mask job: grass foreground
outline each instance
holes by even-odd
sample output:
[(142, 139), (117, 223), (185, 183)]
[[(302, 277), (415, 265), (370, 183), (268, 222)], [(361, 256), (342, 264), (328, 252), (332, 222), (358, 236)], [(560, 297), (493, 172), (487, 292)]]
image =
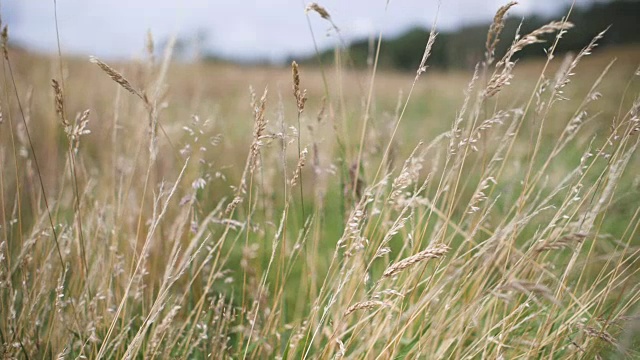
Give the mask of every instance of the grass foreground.
[[(337, 51), (335, 65), (309, 69), (245, 68), (233, 65), (171, 64), (171, 43), (158, 59), (150, 35), (145, 59), (112, 65), (99, 59), (50, 58), (8, 48), (8, 33), (4, 30), (0, 132), (0, 352), (3, 358), (124, 358), (441, 359), (640, 358), (640, 185), (638, 147), (640, 135), (640, 49), (596, 49), (602, 32), (579, 54), (554, 55), (555, 45), (572, 26), (568, 20), (552, 22), (529, 34), (500, 34), (510, 4), (499, 9), (487, 36), (485, 59), (471, 72), (431, 73), (428, 68), (430, 50), (438, 38), (434, 30), (426, 40), (423, 61), (415, 74), (348, 70), (348, 56)], [(516, 62), (519, 50), (547, 39), (547, 57), (540, 61)], [(493, 51), (500, 37), (513, 39), (507, 54), (497, 56)], [(317, 5), (308, 9), (327, 19), (327, 11)]]

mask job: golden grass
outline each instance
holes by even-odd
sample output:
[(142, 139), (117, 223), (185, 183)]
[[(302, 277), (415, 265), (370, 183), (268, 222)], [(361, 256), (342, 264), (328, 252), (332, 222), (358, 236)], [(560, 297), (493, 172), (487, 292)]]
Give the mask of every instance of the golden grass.
[[(50, 58), (9, 49), (5, 58), (0, 124), (0, 349), (4, 358), (400, 358), (637, 358), (640, 268), (638, 164), (639, 47), (595, 49), (596, 42), (572, 57), (550, 56), (546, 60), (514, 62), (512, 56), (543, 33), (571, 31), (567, 22), (554, 22), (513, 42), (509, 54), (493, 62), (495, 42), (513, 35), (499, 33), (510, 4), (500, 9), (488, 34), (486, 59), (471, 72), (432, 72), (426, 67), (436, 33), (425, 39), (425, 58), (415, 74), (332, 68), (248, 68), (235, 65), (172, 64), (170, 47), (162, 59), (155, 59), (153, 39), (148, 35), (144, 60), (109, 64), (97, 59)], [(309, 7), (323, 17), (324, 7)]]

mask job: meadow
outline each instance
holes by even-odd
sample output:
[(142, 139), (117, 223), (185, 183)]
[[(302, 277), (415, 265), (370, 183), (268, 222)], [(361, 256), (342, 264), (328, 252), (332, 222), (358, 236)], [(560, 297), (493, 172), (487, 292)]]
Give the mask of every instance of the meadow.
[[(553, 22), (529, 34), (500, 33), (509, 5), (499, 9), (488, 32), (484, 59), (473, 69), (444, 72), (428, 68), (430, 49), (438, 39), (435, 31), (418, 46), (426, 49), (420, 66), (413, 74), (376, 68), (375, 49), (369, 69), (351, 69), (348, 54), (336, 50), (334, 64), (277, 67), (172, 61), (172, 45), (156, 50), (152, 35), (141, 41), (142, 57), (128, 61), (34, 54), (8, 45), (11, 32), (3, 31), (0, 135), (0, 352), (4, 358), (104, 358), (461, 359), (610, 359), (640, 358), (640, 159), (637, 152), (640, 133), (640, 46), (598, 48), (601, 33), (581, 53), (555, 54), (553, 49), (572, 24), (565, 20)], [(546, 38), (546, 58), (516, 61), (519, 51)], [(494, 54), (497, 40), (512, 43), (506, 54)], [(318, 6), (309, 15), (329, 16)]]

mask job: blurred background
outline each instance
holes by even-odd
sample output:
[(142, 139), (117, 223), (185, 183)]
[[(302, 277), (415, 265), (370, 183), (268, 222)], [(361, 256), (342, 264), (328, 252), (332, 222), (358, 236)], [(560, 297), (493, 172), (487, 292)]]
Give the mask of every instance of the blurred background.
[[(443, 1), (405, 0), (378, 1), (362, 0), (328, 0), (318, 3), (330, 13), (334, 26), (314, 13), (305, 14), (306, 0), (215, 1), (201, 0), (176, 1), (162, 0), (65, 0), (57, 2), (57, 13), (63, 53), (69, 55), (95, 55), (108, 59), (129, 59), (143, 56), (146, 32), (150, 29), (160, 47), (173, 35), (178, 39), (178, 58), (187, 61), (197, 58), (210, 60), (252, 63), (284, 64), (292, 58), (301, 60), (314, 57), (314, 39), (320, 52), (330, 59), (333, 46), (350, 47), (355, 66), (364, 66), (372, 39), (383, 33), (385, 51), (380, 61), (381, 66), (414, 70), (420, 59), (428, 32), (435, 21), (440, 34), (431, 59), (431, 66), (443, 68), (470, 67), (482, 57), (487, 28), (495, 12), (505, 1), (451, 0)], [(640, 1), (609, 1), (577, 0), (570, 19), (577, 25), (561, 44), (561, 51), (578, 50), (587, 44), (595, 34), (612, 25), (601, 45), (636, 43), (640, 40)], [(53, 53), (57, 50), (55, 28), (54, 2), (38, 0), (14, 0), (1, 2), (2, 19), (9, 25), (12, 44), (30, 51)], [(553, 19), (558, 19), (568, 13), (572, 0), (522, 0), (511, 12), (506, 26), (502, 50), (508, 46), (517, 28), (525, 18), (521, 33), (526, 33)], [(541, 55), (541, 46), (528, 49), (521, 56)]]

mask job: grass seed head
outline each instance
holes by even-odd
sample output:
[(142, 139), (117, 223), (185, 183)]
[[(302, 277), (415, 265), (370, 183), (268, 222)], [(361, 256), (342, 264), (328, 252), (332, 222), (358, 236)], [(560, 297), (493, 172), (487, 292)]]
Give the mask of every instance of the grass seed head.
[(380, 301), (362, 301), (364, 302), (359, 302), (351, 306), (344, 312), (344, 316), (346, 316), (356, 311), (366, 309), (371, 309), (381, 307), (386, 307), (390, 306), (390, 304)]
[(518, 4), (516, 1), (513, 1), (499, 8), (494, 17), (493, 21), (487, 34), (486, 47), (486, 51), (487, 65), (493, 62), (493, 58), (496, 46), (499, 41), (499, 37), (504, 27), (504, 20), (506, 15), (510, 8)]
[(300, 90), (300, 81), (299, 68), (297, 63), (294, 60), (292, 63), (293, 87), (293, 93), (296, 100), (297, 109), (299, 114), (303, 112), (307, 98), (306, 94), (306, 90)]
[(2, 29), (1, 38), (3, 55), (6, 60), (8, 60), (8, 28), (6, 24)]
[(258, 165), (260, 149), (262, 145), (263, 135), (266, 129), (267, 123), (265, 115), (266, 106), (268, 91), (266, 87), (263, 94), (258, 103), (254, 103), (254, 129), (253, 140), (250, 152), (250, 169), (252, 173)]
[(69, 122), (65, 119), (64, 103), (62, 89), (58, 81), (52, 78), (51, 82), (54, 93), (55, 109), (59, 119), (62, 123), (65, 129), (69, 126)]
[(292, 187), (296, 185), (297, 185), (299, 179), (301, 175), (302, 170), (305, 165), (308, 152), (307, 148), (305, 148), (301, 151), (299, 160), (295, 170), (292, 178), (290, 182)]
[(450, 250), (449, 246), (442, 244), (438, 244), (422, 251), (412, 256), (406, 258), (388, 267), (383, 273), (383, 277), (389, 277), (393, 276), (414, 265), (425, 260), (442, 257)]
[(307, 13), (311, 11), (315, 12), (319, 15), (324, 19), (326, 20), (330, 20), (330, 15), (327, 10), (323, 7), (314, 2), (308, 5), (305, 9), (305, 13)]
[(151, 62), (154, 62), (154, 57), (155, 49), (154, 42), (151, 30), (149, 29), (147, 32), (146, 47), (147, 55), (148, 55)]
[(89, 61), (99, 66), (110, 78), (132, 94), (137, 96), (146, 101), (146, 97), (139, 91), (135, 89), (132, 85), (124, 76), (107, 64), (103, 62), (97, 58), (92, 56)]

